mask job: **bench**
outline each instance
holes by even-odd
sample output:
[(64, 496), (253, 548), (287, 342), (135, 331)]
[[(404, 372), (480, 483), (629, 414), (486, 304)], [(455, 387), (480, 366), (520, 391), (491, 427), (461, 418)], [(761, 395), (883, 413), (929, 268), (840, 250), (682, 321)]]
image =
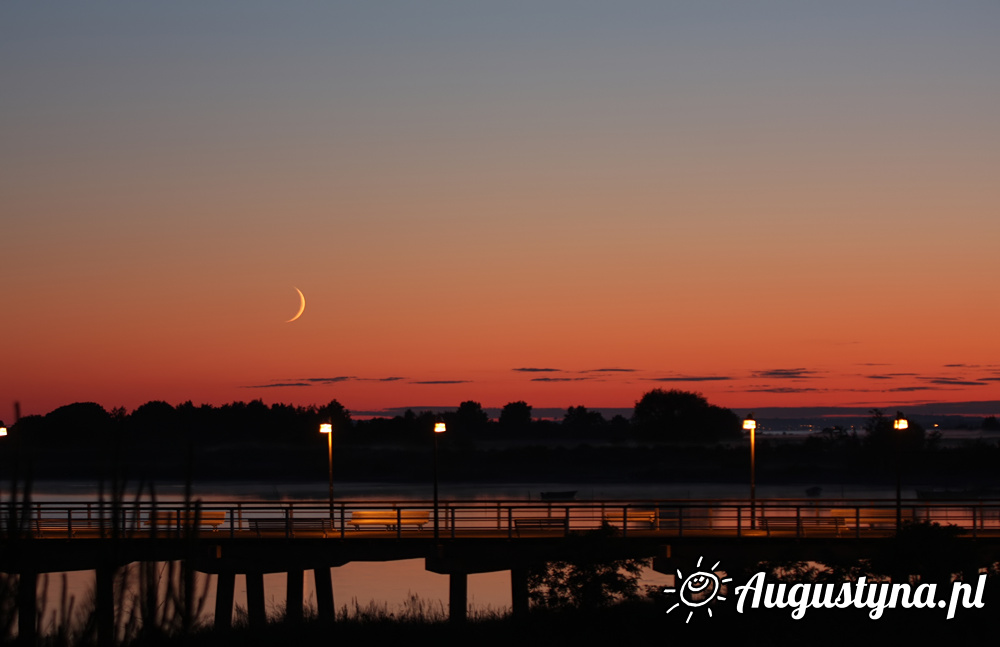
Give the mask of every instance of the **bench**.
[(325, 539), (333, 530), (333, 520), (326, 518), (259, 518), (257, 519), (247, 519), (249, 526), (258, 538), (268, 534), (280, 534), (286, 537), (295, 537), (296, 531), (303, 532), (321, 532)]
[(791, 532), (798, 536), (803, 536), (814, 530), (821, 534), (832, 529), (838, 535), (845, 526), (844, 519), (837, 517), (806, 517), (778, 516), (776, 517), (759, 517), (758, 527), (770, 536), (772, 532)]
[(532, 517), (516, 518), (513, 520), (515, 529), (519, 534), (522, 529), (529, 530), (549, 530), (553, 529), (560, 530), (567, 533), (569, 526), (569, 519), (565, 516), (561, 517)]
[(429, 522), (429, 512), (416, 510), (353, 510), (349, 523), (359, 530), (361, 525), (370, 525), (385, 526), (387, 530), (395, 528), (399, 525), (416, 525), (420, 531), (423, 526)]
[[(195, 518), (194, 511), (157, 510), (148, 517), (144, 524), (148, 526), (153, 525), (154, 519), (158, 529), (176, 529), (180, 520), (186, 528), (191, 525)], [(217, 531), (226, 519), (226, 511), (205, 510), (198, 513), (198, 522), (202, 525), (211, 526), (213, 531)]]
[[(44, 518), (34, 517), (25, 523), (24, 529), (31, 532), (35, 537), (51, 536), (73, 538), (77, 536), (78, 532), (89, 533), (95, 533), (102, 530), (106, 533), (112, 533), (114, 525), (113, 520), (106, 518), (102, 520), (98, 518), (89, 519), (84, 517), (66, 518)], [(119, 532), (131, 532), (131, 520), (125, 520), (119, 524)]]
[[(896, 510), (889, 508), (833, 508), (830, 512), (830, 517), (839, 520), (841, 524), (837, 529), (838, 534), (842, 528), (852, 527), (858, 530), (865, 526), (873, 529), (878, 528), (896, 528)], [(904, 509), (899, 511), (899, 521), (913, 521), (913, 509)]]
[(323, 538), (327, 538), (333, 530), (333, 520), (328, 518), (293, 518), (291, 527), (293, 536), (296, 531), (301, 532), (313, 532), (322, 533)]
[(254, 519), (243, 519), (252, 531), (256, 534), (257, 538), (261, 538), (262, 535), (268, 534), (279, 533), (284, 536), (289, 536), (293, 533), (288, 518), (256, 518)]
[[(35, 536), (40, 537), (47, 533), (62, 534), (71, 537), (76, 536), (76, 530), (86, 526), (88, 522), (85, 520), (74, 520), (71, 526), (68, 519), (64, 518), (42, 518), (34, 517), (29, 522)], [(111, 522), (107, 519), (106, 523), (109, 530)]]
[(603, 518), (606, 523), (613, 524), (625, 522), (626, 523), (638, 522), (643, 523), (648, 523), (651, 529), (656, 529), (658, 521), (658, 514), (656, 510), (640, 509), (630, 509), (627, 510), (627, 518), (625, 510), (614, 510), (605, 512)]
[[(889, 508), (833, 508), (830, 513), (831, 518), (842, 519), (844, 527), (851, 526), (861, 527), (866, 525), (870, 528), (882, 528), (895, 527), (897, 519), (897, 510)], [(912, 509), (902, 509), (898, 511), (900, 520), (905, 522), (912, 521), (914, 517)]]

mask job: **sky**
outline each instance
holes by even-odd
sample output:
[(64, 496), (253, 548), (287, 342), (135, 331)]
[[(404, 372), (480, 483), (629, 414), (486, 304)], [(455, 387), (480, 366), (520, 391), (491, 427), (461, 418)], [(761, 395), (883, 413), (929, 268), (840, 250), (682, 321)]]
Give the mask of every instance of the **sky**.
[(874, 406), (1000, 400), (1000, 253), (1000, 2), (907, 0), (639, 2), (633, 1), (179, 2), (7, 2), (0, 4), (0, 281), (0, 420), (16, 399), (26, 415), (82, 400), (131, 409), (149, 400), (219, 404), (250, 399), (306, 405), (338, 401), (353, 411), (523, 400), (537, 407), (629, 407), (651, 388), (694, 390), (723, 407)]

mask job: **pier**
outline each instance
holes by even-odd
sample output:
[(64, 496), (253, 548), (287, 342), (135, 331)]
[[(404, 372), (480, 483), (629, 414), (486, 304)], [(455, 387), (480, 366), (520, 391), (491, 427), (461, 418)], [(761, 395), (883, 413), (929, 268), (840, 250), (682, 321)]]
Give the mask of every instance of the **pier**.
[[(547, 562), (602, 559), (653, 558), (654, 569), (668, 574), (708, 553), (731, 569), (750, 567), (762, 561), (834, 561), (866, 558), (895, 547), (899, 530), (917, 521), (959, 526), (954, 536), (969, 573), (997, 562), (1000, 546), (1000, 500), (932, 502), (873, 500), (748, 500), (510, 501), (447, 501), (437, 507), (425, 501), (289, 501), (199, 501), (190, 505), (138, 503), (118, 506), (82, 501), (30, 503), (4, 507), (0, 546), (0, 572), (18, 574), (19, 635), (34, 635), (36, 582), (42, 573), (95, 569), (99, 630), (106, 636), (114, 626), (114, 573), (131, 563), (180, 562), (187, 574), (196, 571), (217, 576), (214, 623), (223, 630), (231, 624), (236, 575), (246, 577), (249, 621), (254, 626), (266, 622), (263, 579), (265, 573), (287, 573), (286, 609), (290, 619), (303, 616), (302, 582), (306, 570), (314, 571), (319, 617), (334, 618), (333, 568), (350, 562), (424, 559), (427, 570), (449, 576), (449, 615), (454, 622), (465, 619), (469, 574), (510, 571), (513, 614), (523, 614), (528, 608), (527, 569)], [(893, 577), (909, 577), (902, 564)]]

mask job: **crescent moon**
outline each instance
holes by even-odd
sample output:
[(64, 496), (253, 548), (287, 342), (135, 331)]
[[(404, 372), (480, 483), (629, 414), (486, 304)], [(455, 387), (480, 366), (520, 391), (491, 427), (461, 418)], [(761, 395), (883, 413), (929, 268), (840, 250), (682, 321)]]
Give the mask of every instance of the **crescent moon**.
[(300, 297), (300, 306), (298, 312), (290, 319), (285, 322), (290, 323), (295, 321), (304, 313), (306, 303), (305, 298), (302, 292), (298, 288), (294, 288)]

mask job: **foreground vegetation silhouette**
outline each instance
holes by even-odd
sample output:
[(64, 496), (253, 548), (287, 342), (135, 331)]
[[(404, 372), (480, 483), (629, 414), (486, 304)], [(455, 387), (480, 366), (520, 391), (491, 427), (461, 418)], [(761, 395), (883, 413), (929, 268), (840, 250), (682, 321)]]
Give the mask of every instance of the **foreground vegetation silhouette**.
[(651, 565), (651, 560), (630, 558), (615, 559), (599, 558), (605, 548), (621, 533), (615, 528), (607, 524), (597, 530), (571, 534), (565, 542), (565, 553), (575, 557), (565, 560), (542, 563), (528, 570), (528, 590), (529, 602), (536, 611), (559, 611), (568, 609), (591, 610), (604, 608), (640, 598), (640, 578), (644, 569)]

